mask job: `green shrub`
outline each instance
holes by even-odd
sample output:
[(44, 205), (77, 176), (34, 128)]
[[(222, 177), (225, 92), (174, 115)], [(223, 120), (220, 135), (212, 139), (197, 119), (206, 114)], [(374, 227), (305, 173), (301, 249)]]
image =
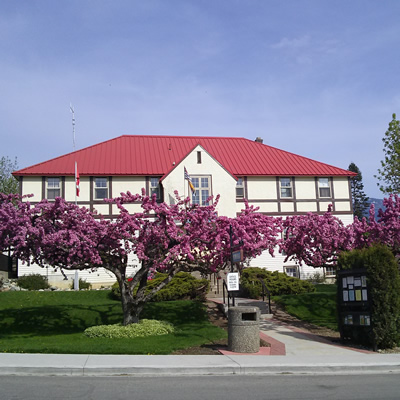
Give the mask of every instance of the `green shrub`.
[[(88, 290), (92, 289), (92, 284), (83, 279), (79, 278), (79, 290)], [(74, 288), (75, 281), (73, 280), (71, 285), (70, 286), (71, 289), (75, 289)]]
[[(186, 272), (178, 272), (165, 287), (155, 294), (151, 301), (167, 301), (188, 299), (204, 301), (209, 289), (209, 281), (206, 279), (198, 279)], [(147, 282), (146, 291), (146, 295), (164, 280), (168, 275), (164, 273), (157, 273), (153, 279)], [(120, 300), (120, 289), (117, 281), (112, 287), (111, 296), (115, 299)]]
[[(400, 344), (400, 286), (399, 265), (395, 257), (388, 247), (381, 245), (377, 245), (364, 249), (341, 253), (338, 262), (341, 269), (356, 269), (365, 268), (367, 273), (367, 282), (371, 304), (371, 318), (372, 336), (369, 344), (374, 344), (379, 348), (391, 348)], [(353, 332), (357, 341), (365, 340), (365, 336), (362, 331), (358, 332), (356, 327)]]
[(318, 272), (315, 272), (307, 278), (307, 281), (311, 283), (316, 283), (321, 284), (325, 282), (325, 278), (324, 275)]
[(258, 278), (264, 279), (265, 284), (272, 296), (287, 294), (296, 294), (314, 292), (316, 288), (311, 283), (284, 274), (277, 271), (271, 272), (261, 268), (253, 267), (243, 269), (241, 276), (241, 295), (247, 297), (256, 299), (262, 296), (262, 285)]
[(117, 338), (131, 338), (164, 335), (175, 332), (173, 325), (168, 322), (162, 321), (143, 319), (138, 323), (125, 326), (119, 324), (94, 326), (86, 329), (83, 334), (91, 338), (108, 338), (112, 339)]
[(50, 286), (46, 277), (42, 275), (38, 274), (33, 274), (29, 275), (26, 275), (19, 277), (17, 281), (17, 285), (23, 289), (34, 290), (48, 289)]

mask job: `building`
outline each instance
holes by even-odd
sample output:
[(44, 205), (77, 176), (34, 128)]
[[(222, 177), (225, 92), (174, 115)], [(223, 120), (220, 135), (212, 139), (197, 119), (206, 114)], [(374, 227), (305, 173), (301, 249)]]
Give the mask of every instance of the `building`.
[[(60, 196), (71, 202), (77, 201), (78, 205), (85, 206), (111, 218), (118, 213), (116, 206), (104, 203), (103, 199), (117, 196), (122, 192), (140, 193), (143, 187), (150, 194), (156, 193), (158, 200), (170, 203), (174, 201), (174, 190), (183, 196), (191, 193), (183, 174), (186, 168), (196, 189), (192, 200), (202, 205), (209, 196), (221, 194), (217, 212), (233, 218), (243, 207), (245, 198), (252, 205), (259, 207), (259, 212), (274, 216), (287, 216), (309, 212), (322, 213), (326, 211), (329, 204), (333, 204), (333, 213), (346, 224), (353, 222), (350, 182), (351, 172), (265, 145), (259, 137), (254, 141), (243, 138), (227, 137), (141, 136), (126, 135), (16, 171), (13, 175), (20, 181), (20, 195), (33, 194), (32, 203), (45, 198), (50, 200)], [(280, 271), (306, 279), (315, 270), (306, 266), (300, 267), (292, 263), (283, 264), (283, 256), (279, 255), (273, 258), (266, 254), (252, 261), (252, 265)], [(102, 270), (95, 275), (84, 276), (90, 281), (98, 284), (115, 278), (105, 276)], [(75, 162), (78, 168), (80, 179), (80, 195), (75, 199)], [(32, 267), (19, 266), (19, 275), (32, 273)], [(137, 210), (138, 205), (133, 204), (128, 206), (132, 212)], [(49, 277), (56, 273), (48, 271)]]

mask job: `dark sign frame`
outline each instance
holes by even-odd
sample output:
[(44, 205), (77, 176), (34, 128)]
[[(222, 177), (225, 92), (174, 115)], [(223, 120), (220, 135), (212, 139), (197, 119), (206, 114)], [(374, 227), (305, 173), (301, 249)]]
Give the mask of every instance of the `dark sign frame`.
[(341, 270), (337, 271), (337, 280), (338, 290), (337, 295), (338, 317), (338, 322), (341, 340), (353, 339), (360, 343), (369, 342), (375, 349), (375, 344), (373, 340), (372, 329), (373, 322), (371, 312), (371, 299), (368, 282), (368, 277), (366, 269), (352, 269), (348, 270)]

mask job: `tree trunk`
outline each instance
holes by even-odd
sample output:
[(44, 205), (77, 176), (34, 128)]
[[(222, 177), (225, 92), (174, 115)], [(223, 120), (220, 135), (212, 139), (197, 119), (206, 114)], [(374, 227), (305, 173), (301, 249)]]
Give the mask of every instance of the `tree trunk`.
[(147, 272), (141, 270), (137, 273), (142, 276), (140, 282), (139, 289), (135, 295), (133, 295), (133, 289), (134, 285), (127, 281), (126, 277), (124, 272), (119, 271), (116, 274), (117, 280), (120, 288), (122, 308), (123, 314), (123, 325), (127, 325), (139, 322), (139, 317), (142, 311), (145, 304), (144, 297), (144, 290), (140, 290), (141, 288), (140, 286), (145, 286), (147, 282)]
[[(120, 289), (123, 314), (123, 325), (127, 325), (139, 322), (139, 317), (146, 303), (161, 289), (169, 282), (175, 273), (179, 271), (179, 267), (171, 271), (167, 278), (151, 291), (150, 293), (146, 294), (146, 291), (148, 272), (153, 264), (147, 264), (143, 262), (139, 271), (137, 271), (131, 282), (128, 282), (125, 272), (126, 268), (124, 264), (112, 270), (116, 276)], [(133, 289), (137, 287), (138, 288), (134, 296)]]

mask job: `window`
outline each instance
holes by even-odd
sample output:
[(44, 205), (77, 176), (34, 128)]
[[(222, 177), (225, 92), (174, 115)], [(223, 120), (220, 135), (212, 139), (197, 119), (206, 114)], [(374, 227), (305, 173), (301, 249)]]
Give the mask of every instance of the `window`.
[(295, 266), (287, 266), (289, 267), (284, 267), (284, 271), (286, 274), (286, 275), (297, 278), (299, 277), (298, 272), (298, 268)]
[(292, 179), (290, 178), (280, 178), (280, 194), (281, 198), (291, 198), (293, 197), (292, 184)]
[(332, 277), (336, 276), (336, 271), (335, 267), (331, 266), (327, 266), (329, 267), (325, 267), (325, 276), (328, 277)]
[(236, 186), (236, 197), (239, 198), (243, 198), (244, 196), (244, 187), (243, 178), (238, 178)]
[(318, 179), (319, 193), (319, 197), (322, 198), (327, 198), (331, 197), (331, 191), (329, 178), (320, 178)]
[(192, 194), (192, 204), (198, 204), (202, 206), (208, 205), (207, 199), (211, 196), (211, 187), (210, 183), (211, 179), (209, 176), (198, 176), (200, 177), (191, 176), (192, 183), (195, 189), (195, 190)]
[(161, 190), (158, 177), (150, 177), (150, 196), (153, 196), (153, 194), (156, 194), (156, 199), (159, 200), (160, 200), (161, 196)]
[(53, 200), (57, 197), (61, 196), (60, 178), (56, 177), (51, 177), (53, 178), (47, 178), (47, 199), (49, 200)]
[(199, 164), (203, 163), (202, 162), (201, 152), (199, 151), (197, 151), (197, 163)]
[(98, 200), (100, 199), (102, 200), (108, 198), (108, 182), (107, 178), (103, 177), (101, 178), (95, 178), (94, 183), (95, 183), (94, 188), (94, 198)]
[[(288, 228), (284, 228), (283, 232), (282, 233), (282, 237), (283, 241), (287, 241), (286, 240), (294, 237), (295, 235), (291, 233), (288, 234)], [(288, 254), (284, 251), (286, 250), (282, 250), (281, 254), (284, 256), (285, 256)]]

